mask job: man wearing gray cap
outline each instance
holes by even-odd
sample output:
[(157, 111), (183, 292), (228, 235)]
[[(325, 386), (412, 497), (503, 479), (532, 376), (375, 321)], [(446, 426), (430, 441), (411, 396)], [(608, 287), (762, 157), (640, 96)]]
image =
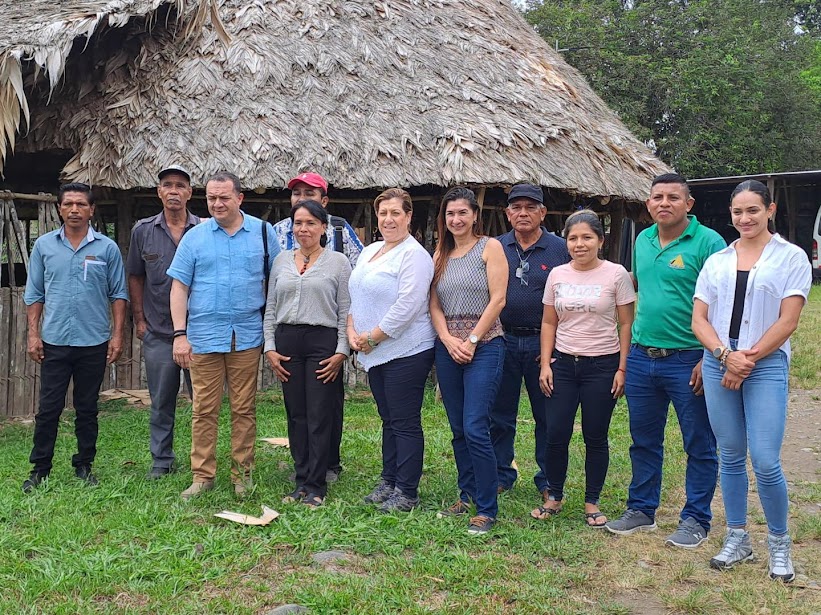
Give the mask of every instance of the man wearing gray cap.
[[(199, 223), (199, 218), (187, 211), (187, 203), (192, 195), (189, 172), (181, 166), (173, 165), (162, 168), (158, 175), (159, 182), (157, 192), (164, 209), (157, 215), (138, 221), (132, 231), (126, 266), (134, 327), (137, 337), (142, 341), (148, 387), (151, 399), (150, 430), (150, 449), (154, 463), (148, 474), (148, 479), (158, 479), (173, 471), (175, 459), (173, 444), (176, 402), (180, 386), (180, 368), (173, 359), (173, 328), (170, 311), (170, 292), (172, 280), (166, 273), (184, 233)], [(189, 393), (191, 385), (189, 370), (183, 371)]]
[(506, 350), (502, 379), (491, 415), (491, 437), (496, 455), (499, 492), (511, 489), (518, 476), (514, 461), (514, 443), (521, 387), (523, 379), (528, 393), (535, 425), (535, 456), (539, 470), (534, 479), (537, 489), (547, 498), (546, 457), (546, 399), (539, 386), (540, 331), (543, 309), (542, 300), (548, 275), (552, 268), (568, 263), (570, 259), (564, 240), (549, 232), (543, 225), (546, 213), (542, 187), (530, 184), (519, 184), (512, 187), (509, 193), (506, 214), (513, 230), (498, 237), (508, 261), (509, 275), (505, 306), (499, 317), (503, 326)]

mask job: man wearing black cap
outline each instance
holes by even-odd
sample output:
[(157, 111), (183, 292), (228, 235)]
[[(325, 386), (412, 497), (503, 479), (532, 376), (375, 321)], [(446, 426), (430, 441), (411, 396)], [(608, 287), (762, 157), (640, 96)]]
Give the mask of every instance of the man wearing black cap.
[[(172, 165), (162, 169), (158, 174), (159, 184), (156, 190), (164, 208), (159, 214), (138, 221), (132, 231), (126, 266), (135, 334), (142, 341), (148, 387), (151, 399), (150, 430), (150, 448), (154, 462), (147, 478), (158, 479), (173, 471), (175, 458), (173, 444), (176, 401), (180, 386), (180, 368), (173, 360), (173, 327), (171, 319), (169, 298), (172, 280), (166, 274), (183, 234), (200, 222), (199, 218), (187, 211), (187, 203), (192, 195), (189, 172), (181, 166)], [(191, 389), (189, 370), (183, 370), (189, 393)]]
[(570, 262), (565, 242), (542, 226), (546, 213), (541, 186), (519, 183), (510, 190), (506, 215), (512, 227), (511, 231), (498, 237), (502, 245), (509, 264), (509, 273), (506, 303), (500, 317), (505, 333), (506, 352), (501, 383), (491, 415), (491, 436), (497, 460), (497, 470), (500, 492), (510, 489), (517, 478), (518, 473), (514, 463), (514, 442), (522, 379), (524, 379), (535, 423), (535, 455), (539, 470), (534, 479), (537, 488), (546, 498), (547, 482), (545, 474), (546, 438), (545, 397), (539, 387), (540, 328), (543, 309), (542, 300), (547, 277), (552, 268)]

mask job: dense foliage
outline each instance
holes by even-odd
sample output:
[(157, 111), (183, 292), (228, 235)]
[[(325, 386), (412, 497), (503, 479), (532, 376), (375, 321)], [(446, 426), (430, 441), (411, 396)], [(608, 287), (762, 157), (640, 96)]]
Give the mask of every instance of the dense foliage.
[(639, 138), (648, 143), (663, 160), (687, 176), (698, 177), (808, 169), (821, 167), (821, 9), (817, 3), (783, 0), (546, 0), (527, 3), (526, 17), (551, 45), (556, 45), (570, 64), (577, 68)]

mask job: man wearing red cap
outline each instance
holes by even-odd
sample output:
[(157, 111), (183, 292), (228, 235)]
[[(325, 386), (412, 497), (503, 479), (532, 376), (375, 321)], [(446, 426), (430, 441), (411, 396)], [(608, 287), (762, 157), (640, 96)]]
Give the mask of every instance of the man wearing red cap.
[[(363, 248), (362, 244), (354, 230), (343, 217), (329, 216), (329, 223), (326, 236), (326, 246), (332, 250), (344, 253), (353, 269)], [(328, 183), (321, 175), (311, 172), (304, 172), (291, 179), (286, 186), (291, 190), (291, 207), (308, 200), (316, 201), (326, 208), (329, 200), (327, 195)], [(338, 378), (337, 404), (331, 434), (331, 450), (329, 451), (327, 481), (332, 482), (336, 480), (341, 472), (340, 449), (342, 435), (344, 392), (342, 379)], [(298, 249), (299, 245), (292, 232), (292, 219), (288, 217), (273, 226), (274, 232), (282, 250)]]

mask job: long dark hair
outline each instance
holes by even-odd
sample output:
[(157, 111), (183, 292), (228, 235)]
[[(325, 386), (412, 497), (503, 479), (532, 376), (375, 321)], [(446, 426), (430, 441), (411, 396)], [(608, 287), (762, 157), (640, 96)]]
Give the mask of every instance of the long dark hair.
[[(731, 195), (730, 208), (732, 208), (732, 202), (735, 197), (742, 192), (749, 191), (755, 194), (761, 198), (764, 208), (768, 209), (773, 202), (771, 195), (767, 186), (761, 182), (756, 180), (746, 180), (736, 186)], [(770, 217), (767, 228), (770, 233), (776, 233), (775, 221)]]
[(438, 244), (433, 256), (434, 264), (434, 275), (432, 283), (435, 287), (443, 273), (449, 257), (455, 248), (455, 240), (451, 232), (447, 229), (446, 220), (446, 211), (448, 203), (463, 199), (467, 201), (472, 209), (478, 216), (472, 230), (474, 236), (483, 236), (482, 220), (480, 208), (474, 192), (466, 187), (456, 187), (449, 190), (444, 196), (441, 203), (437, 218)]

